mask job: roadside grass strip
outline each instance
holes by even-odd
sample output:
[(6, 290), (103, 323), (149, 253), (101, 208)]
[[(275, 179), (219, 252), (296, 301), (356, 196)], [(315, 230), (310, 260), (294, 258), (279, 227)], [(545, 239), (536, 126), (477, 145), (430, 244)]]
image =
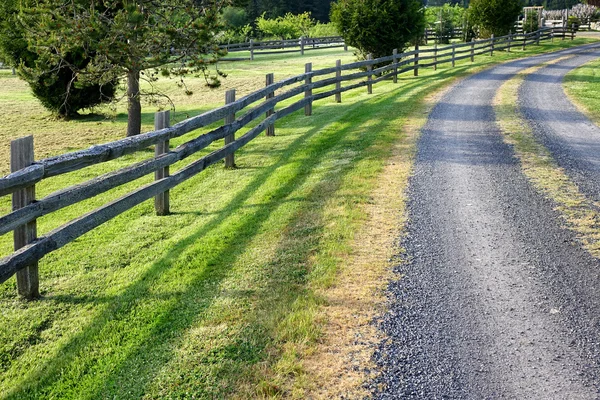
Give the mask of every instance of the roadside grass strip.
[(572, 56), (566, 56), (523, 71), (514, 78), (506, 82), (499, 90), (494, 100), (494, 106), (497, 122), (502, 131), (505, 142), (513, 146), (515, 153), (521, 164), (523, 172), (536, 188), (548, 198), (554, 201), (556, 208), (564, 219), (565, 226), (576, 234), (585, 249), (595, 257), (600, 257), (600, 204), (587, 198), (569, 178), (564, 169), (558, 166), (547, 149), (535, 138), (529, 125), (518, 109), (518, 90), (527, 75), (535, 72), (548, 65), (555, 64)]
[[(374, 96), (361, 89), (344, 94), (342, 105), (324, 101), (315, 103), (312, 118), (298, 112), (276, 123), (276, 137), (260, 137), (236, 154), (237, 170), (216, 165), (171, 191), (172, 216), (155, 217), (151, 201), (140, 205), (44, 258), (40, 265), (42, 300), (27, 303), (15, 297), (14, 278), (0, 286), (0, 399), (193, 398), (358, 398), (367, 394), (364, 384), (375, 344), (381, 339), (372, 321), (383, 312), (386, 287), (391, 274), (389, 262), (405, 222), (405, 189), (411, 172), (420, 129), (444, 88), (460, 78), (499, 62), (591, 42), (581, 39), (532, 46), (526, 50), (479, 57), (474, 64), (463, 60), (454, 68), (423, 69), (420, 76), (401, 75), (398, 86), (388, 81), (374, 87)], [(134, 182), (41, 219), (38, 225), (41, 233), (133, 189), (139, 182)], [(52, 152), (71, 150), (69, 136), (81, 131), (81, 138), (73, 139), (77, 148), (102, 135), (107, 121), (70, 121)], [(52, 179), (39, 187), (41, 195), (89, 178), (93, 174), (146, 157), (145, 153)], [(1, 138), (12, 138), (22, 124), (32, 131), (39, 118), (26, 112), (32, 101), (15, 83), (14, 92), (0, 95), (0, 102), (10, 104), (12, 95), (23, 100), (15, 105), (27, 121), (14, 120), (0, 131)], [(52, 142), (51, 130), (61, 123), (44, 119), (45, 141)], [(11, 252), (11, 236), (0, 237), (1, 255)], [(248, 87), (264, 85), (264, 69), (246, 83)], [(119, 118), (107, 135), (115, 135), (125, 123)], [(9, 197), (0, 198), (0, 212), (10, 209)], [(278, 59), (296, 64), (297, 73), (304, 59)], [(340, 54), (331, 52), (331, 59), (319, 61), (330, 66)], [(209, 107), (186, 104), (190, 113)], [(274, 68), (272, 59), (260, 68)], [(252, 69), (252, 65), (237, 64), (233, 67)]]
[(600, 127), (600, 60), (594, 60), (569, 72), (564, 78), (563, 85), (565, 92), (574, 105), (591, 120)]

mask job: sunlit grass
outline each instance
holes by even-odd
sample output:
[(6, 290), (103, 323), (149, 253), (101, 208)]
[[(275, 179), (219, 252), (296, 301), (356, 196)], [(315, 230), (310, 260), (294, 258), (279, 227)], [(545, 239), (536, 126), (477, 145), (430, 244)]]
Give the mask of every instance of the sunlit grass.
[[(365, 207), (374, 202), (375, 188), (394, 146), (407, 144), (406, 155), (412, 154), (417, 139), (406, 137), (406, 125), (424, 117), (423, 99), (461, 76), (501, 61), (586, 42), (579, 40), (532, 46), (528, 50), (478, 57), (476, 63), (462, 62), (455, 68), (423, 69), (419, 78), (404, 74), (397, 85), (388, 82), (375, 86), (373, 96), (366, 95), (366, 88), (343, 94), (342, 105), (327, 99), (316, 103), (312, 118), (298, 112), (276, 124), (276, 138), (260, 137), (236, 154), (237, 169), (227, 170), (218, 164), (171, 191), (173, 216), (155, 217), (151, 202), (144, 203), (44, 258), (40, 263), (42, 299), (31, 303), (16, 299), (13, 279), (0, 286), (0, 398), (194, 398), (305, 397), (314, 385), (303, 367), (303, 358), (322, 340), (324, 322), (318, 316), (326, 300), (322, 293), (339, 282), (339, 268), (353, 258), (353, 240), (367, 218)], [(64, 122), (51, 120), (28, 93), (24, 84), (10, 75), (0, 75), (0, 102), (11, 111), (0, 131), (4, 151), (10, 139), (34, 132), (39, 157), (122, 137), (126, 121), (118, 108), (114, 119), (97, 118)], [(187, 82), (196, 94), (189, 98), (169, 86), (178, 109), (176, 120), (219, 104), (225, 89), (237, 82), (241, 95), (264, 85), (264, 74), (275, 71), (277, 79), (303, 72), (305, 62), (314, 61), (315, 68), (333, 66), (336, 59), (352, 60), (351, 53), (331, 51), (324, 55), (275, 57), (250, 63), (223, 64), (230, 77), (217, 92), (204, 92), (201, 79)], [(39, 220), (41, 234), (136, 187), (138, 181)], [(38, 185), (39, 196), (148, 156), (148, 151), (53, 179)], [(9, 234), (0, 238), (0, 255), (10, 254), (12, 242)], [(0, 198), (0, 212), (9, 211), (9, 198)], [(375, 273), (365, 285), (384, 286)], [(151, 129), (151, 109), (147, 107), (143, 124)], [(402, 165), (405, 177), (412, 165)], [(175, 146), (190, 136), (172, 141)]]

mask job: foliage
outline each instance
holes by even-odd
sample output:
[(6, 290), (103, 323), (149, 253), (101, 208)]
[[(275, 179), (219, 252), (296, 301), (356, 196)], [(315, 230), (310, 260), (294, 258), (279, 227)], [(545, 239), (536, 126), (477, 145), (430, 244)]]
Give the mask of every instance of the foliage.
[(221, 16), (223, 21), (224, 26), (229, 29), (239, 29), (243, 27), (248, 24), (248, 16), (246, 11), (244, 8), (228, 6), (224, 8)]
[[(140, 79), (151, 81), (156, 78), (155, 69), (160, 68), (167, 74), (182, 75), (190, 71), (205, 74), (208, 85), (218, 85), (217, 76), (208, 74), (207, 65), (215, 62), (222, 53), (214, 43), (215, 37), (221, 26), (219, 15), (224, 0), (162, 0), (158, 2), (151, 0), (124, 1), (120, 0), (105, 0), (99, 8), (94, 0), (84, 0), (65, 2), (58, 6), (51, 0), (38, 0), (36, 7), (24, 10), (22, 14), (23, 25), (28, 27), (27, 36), (29, 47), (34, 50), (39, 58), (36, 65), (62, 65), (68, 61), (68, 55), (80, 51), (87, 61), (83, 64), (67, 64), (81, 84), (104, 84), (127, 76), (128, 122), (127, 136), (140, 134), (141, 115), (140, 90)], [(49, 68), (39, 74), (51, 73), (53, 69)]]
[(466, 13), (464, 8), (457, 4), (453, 6), (446, 4), (439, 7), (427, 7), (425, 10), (425, 18), (428, 28), (434, 30), (437, 43), (448, 43), (450, 37), (455, 29), (464, 26)]
[(221, 44), (238, 43), (242, 43), (246, 42), (251, 38), (252, 34), (252, 28), (249, 24), (237, 29), (229, 29), (221, 32), (217, 37), (218, 43)]
[(573, 28), (576, 30), (578, 30), (580, 25), (581, 25), (581, 20), (577, 17), (573, 15), (570, 15), (567, 20), (567, 27), (569, 28)]
[(339, 33), (336, 28), (334, 24), (330, 22), (330, 23), (325, 24), (318, 22), (309, 30), (309, 37), (324, 37), (339, 36)]
[[(67, 118), (77, 115), (79, 110), (91, 108), (114, 99), (118, 83), (118, 79), (112, 79), (102, 84), (88, 83), (81, 82), (71, 69), (56, 63), (44, 66), (44, 71), (39, 70), (37, 54), (28, 49), (28, 42), (24, 37), (26, 33), (23, 26), (18, 23), (17, 14), (17, 0), (5, 0), (0, 6), (0, 55), (4, 62), (19, 70), (19, 74), (29, 85), (35, 97), (49, 110), (60, 117)], [(80, 49), (75, 49), (65, 54), (65, 59), (70, 65), (74, 65), (80, 68), (89, 62), (89, 58), (85, 56)]]
[(514, 24), (522, 10), (522, 0), (471, 0), (468, 12), (470, 21), (479, 29), (479, 33), (481, 37), (489, 37), (493, 34), (497, 36), (502, 36), (508, 34), (513, 28)]
[(315, 23), (309, 12), (307, 12), (297, 15), (290, 13), (272, 19), (266, 18), (265, 13), (255, 20), (258, 28), (264, 35), (277, 37), (283, 40), (288, 39), (294, 39), (303, 36), (308, 36)]
[(537, 11), (533, 10), (527, 10), (525, 17), (523, 21), (523, 29), (525, 33), (529, 33), (537, 31), (539, 28), (539, 14)]
[(330, 7), (330, 0), (248, 0), (244, 5), (250, 21), (254, 21), (263, 14), (272, 19), (290, 13), (296, 15), (306, 12), (310, 13), (313, 18), (320, 22), (325, 23), (329, 21)]
[(419, 0), (340, 0), (332, 4), (332, 11), (331, 18), (346, 43), (357, 48), (359, 57), (365, 58), (370, 53), (375, 58), (392, 54), (393, 49), (404, 50), (409, 42), (415, 41), (423, 35), (425, 24), (424, 14)]

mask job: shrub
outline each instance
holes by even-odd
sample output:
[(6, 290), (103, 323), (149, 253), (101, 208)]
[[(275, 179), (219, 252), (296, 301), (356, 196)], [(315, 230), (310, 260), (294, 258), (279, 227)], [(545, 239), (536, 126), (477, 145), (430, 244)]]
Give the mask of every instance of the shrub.
[(526, 13), (525, 18), (523, 21), (523, 29), (525, 33), (529, 33), (537, 31), (539, 28), (539, 14), (536, 10), (531, 10)]
[(265, 13), (255, 20), (257, 27), (264, 35), (277, 37), (283, 39), (294, 39), (303, 36), (308, 36), (312, 27), (314, 26), (314, 21), (309, 12), (304, 12), (304, 13), (296, 15), (288, 13), (284, 16), (280, 16), (273, 19), (269, 19), (265, 18)]
[(449, 43), (449, 39), (455, 29), (464, 25), (464, 19), (465, 9), (458, 5), (452, 6), (446, 3), (444, 6), (438, 7), (428, 7), (425, 11), (425, 17), (428, 27), (429, 28), (434, 30), (437, 43)]
[(360, 58), (364, 58), (370, 53), (376, 58), (391, 55), (395, 47), (400, 51), (405, 50), (409, 42), (418, 40), (424, 33), (425, 21), (420, 0), (340, 0), (332, 4), (331, 20), (347, 43), (357, 49), (357, 54)]
[(480, 36), (486, 38), (492, 35), (499, 36), (507, 35), (513, 28), (514, 24), (522, 10), (521, 0), (471, 0), (468, 11), (469, 19), (479, 30)]
[[(28, 49), (28, 43), (24, 37), (24, 29), (17, 19), (17, 0), (4, 0), (0, 5), (0, 52), (3, 58), (9, 65), (18, 69), (20, 77), (28, 83), (35, 97), (39, 99), (43, 106), (58, 116), (66, 118), (76, 116), (79, 110), (91, 108), (100, 104), (114, 100), (118, 84), (116, 80), (108, 82), (103, 85), (95, 84), (83, 84), (68, 66), (52, 65), (44, 65), (38, 69), (38, 55)], [(66, 62), (79, 68), (84, 68), (90, 60), (83, 56), (83, 50), (66, 54)], [(40, 72), (44, 69), (52, 72)]]
[(330, 22), (326, 24), (318, 23), (311, 28), (309, 32), (309, 37), (322, 37), (339, 36), (339, 33), (336, 28), (334, 24)]

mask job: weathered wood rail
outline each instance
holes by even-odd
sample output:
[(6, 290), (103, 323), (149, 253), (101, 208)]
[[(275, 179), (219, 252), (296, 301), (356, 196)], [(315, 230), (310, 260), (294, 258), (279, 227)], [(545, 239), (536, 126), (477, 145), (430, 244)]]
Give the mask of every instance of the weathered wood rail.
[[(245, 52), (250, 52), (250, 57), (239, 57), (235, 58), (231, 57), (224, 58), (224, 60), (234, 61), (243, 60), (254, 60), (255, 56), (259, 55), (293, 53), (299, 53), (303, 54), (307, 51), (326, 48), (343, 48), (347, 51), (348, 47), (341, 36), (331, 36), (329, 37), (302, 37), (297, 39), (257, 41), (251, 40), (241, 43), (233, 43), (221, 45), (220, 48), (228, 51), (228, 53)], [(462, 29), (455, 29), (445, 35), (438, 35), (434, 29), (426, 29), (423, 36), (426, 44), (432, 40), (446, 39), (447, 40), (462, 38)]]
[(256, 41), (252, 40), (242, 43), (236, 43), (219, 46), (223, 49), (228, 51), (228, 53), (243, 52), (250, 52), (250, 56), (245, 58), (232, 58), (230, 57), (223, 59), (232, 61), (241, 60), (254, 60), (256, 55), (295, 53), (299, 52), (303, 55), (307, 51), (326, 48), (343, 48), (347, 51), (347, 47), (343, 38), (339, 36), (334, 36), (330, 37), (309, 38), (303, 37), (297, 39), (283, 40)]
[[(554, 38), (552, 28), (524, 35), (512, 35), (460, 44), (409, 51), (400, 54), (395, 50), (391, 56), (344, 64), (338, 60), (335, 67), (312, 70), (312, 64), (306, 64), (305, 73), (274, 83), (272, 74), (266, 75), (266, 87), (236, 100), (234, 93), (227, 93), (227, 104), (170, 126), (165, 114), (159, 114), (154, 131), (54, 157), (34, 161), (32, 139), (19, 139), (13, 142), (11, 157), (13, 167), (10, 174), (0, 179), (0, 196), (13, 195), (13, 211), (0, 217), (0, 236), (15, 231), (15, 252), (0, 260), (0, 284), (17, 273), (19, 292), (22, 296), (32, 298), (38, 294), (37, 262), (49, 253), (58, 249), (109, 220), (143, 202), (154, 198), (157, 214), (166, 216), (169, 212), (168, 191), (228, 156), (233, 164), (233, 154), (264, 131), (270, 136), (275, 135), (275, 121), (303, 108), (307, 116), (312, 114), (312, 103), (335, 95), (335, 102), (342, 102), (342, 93), (365, 86), (371, 91), (374, 85), (389, 78), (396, 82), (398, 75), (412, 70), (417, 76), (419, 69), (447, 64), (453, 65), (457, 61), (502, 50), (510, 51), (511, 46), (525, 46)], [(36, 219), (113, 189), (153, 173), (156, 180), (38, 237), (35, 230)], [(148, 149), (151, 145), (156, 147), (153, 157), (55, 192), (41, 199), (35, 199), (35, 185), (44, 179), (71, 172), (119, 158), (125, 155)], [(168, 167), (197, 153), (216, 141), (226, 138), (226, 144), (171, 174)], [(203, 133), (173, 149), (169, 149), (169, 141), (220, 121), (225, 121), (223, 125)], [(264, 119), (237, 139), (234, 134), (259, 117)], [(277, 110), (276, 106), (283, 101), (298, 96), (304, 96), (292, 104)], [(324, 91), (315, 90), (331, 87)]]

